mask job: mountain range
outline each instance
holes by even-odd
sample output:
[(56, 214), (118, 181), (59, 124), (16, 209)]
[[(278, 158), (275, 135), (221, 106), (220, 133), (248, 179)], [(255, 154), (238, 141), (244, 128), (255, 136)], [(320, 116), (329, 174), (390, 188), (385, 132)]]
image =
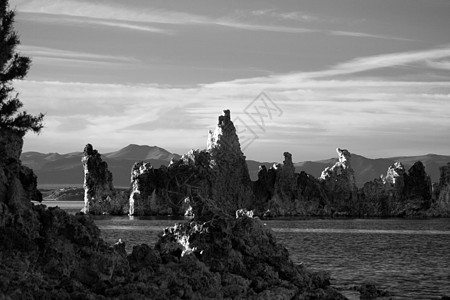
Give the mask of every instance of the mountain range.
[[(52, 153), (24, 152), (21, 157), (23, 164), (33, 169), (37, 176), (39, 185), (62, 185), (73, 186), (82, 185), (84, 173), (81, 162), (83, 152), (75, 152), (64, 154)], [(138, 161), (146, 161), (151, 163), (156, 169), (162, 165), (168, 165), (171, 159), (179, 159), (181, 156), (156, 146), (138, 145), (131, 144), (117, 151), (102, 154), (102, 159), (108, 163), (109, 170), (113, 173), (113, 179), (115, 187), (130, 187), (130, 172), (134, 163)], [(358, 186), (386, 174), (388, 167), (398, 160), (408, 169), (417, 161), (421, 161), (425, 165), (427, 174), (431, 177), (432, 182), (437, 182), (439, 178), (439, 167), (447, 164), (450, 160), (450, 156), (431, 154), (416, 156), (409, 156), (372, 159), (352, 153), (351, 164), (355, 172), (355, 176)], [(323, 170), (338, 161), (338, 157), (324, 160), (299, 162), (294, 163), (297, 172), (304, 171), (318, 178)], [(276, 162), (260, 162), (252, 160), (247, 160), (248, 169), (252, 180), (256, 180), (259, 166), (264, 164), (268, 169)]]

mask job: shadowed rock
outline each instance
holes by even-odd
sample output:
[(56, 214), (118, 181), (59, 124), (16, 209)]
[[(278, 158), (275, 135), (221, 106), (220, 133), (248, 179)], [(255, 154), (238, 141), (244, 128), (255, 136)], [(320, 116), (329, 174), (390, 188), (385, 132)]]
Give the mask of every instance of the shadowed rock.
[(445, 166), (440, 167), (440, 178), (438, 183), (435, 187), (433, 193), (433, 197), (435, 202), (432, 207), (433, 215), (440, 216), (450, 216), (450, 162)]
[(22, 134), (3, 128), (0, 132), (0, 203), (4, 203), (18, 211), (30, 208), (30, 200), (38, 201), (42, 201), (42, 195), (37, 188), (37, 177), (31, 169), (22, 165), (20, 159), (23, 143)]
[(345, 149), (337, 148), (336, 151), (338, 153), (339, 161), (335, 163), (332, 167), (327, 167), (321, 174), (320, 179), (324, 188), (325, 192), (335, 211), (335, 214), (342, 215), (357, 215), (358, 212), (354, 210), (358, 203), (357, 190), (356, 183), (354, 175), (354, 171), (351, 166), (351, 155), (349, 151)]
[(371, 216), (409, 216), (425, 214), (426, 210), (430, 209), (432, 202), (432, 193), (431, 180), (425, 171), (425, 167), (421, 162), (417, 162), (406, 172), (403, 166), (399, 161), (388, 168), (386, 175), (365, 184), (360, 193), (359, 210), (365, 214)]
[(250, 208), (253, 200), (253, 194), (251, 188), (251, 183), (245, 158), (241, 150), (238, 137), (233, 123), (230, 118), (230, 110), (225, 110), (223, 115), (219, 116), (216, 129), (210, 132), (207, 142), (207, 150), (192, 150), (177, 160), (173, 160), (169, 166), (156, 169), (142, 163), (136, 163), (132, 170), (132, 192), (130, 198), (130, 208), (135, 207), (130, 213), (135, 215), (150, 214), (154, 215), (161, 214), (167, 214), (184, 215), (187, 208), (186, 202), (196, 194), (205, 199), (214, 199), (215, 203), (224, 211), (232, 215), (240, 208)]
[(319, 180), (304, 172), (296, 173), (292, 160), (292, 155), (285, 151), (283, 164), (274, 164), (268, 171), (265, 166), (261, 166), (258, 175), (258, 180), (253, 183), (253, 191), (255, 198), (253, 207), (258, 215), (263, 215), (267, 217), (280, 216), (295, 216), (330, 215), (331, 212), (328, 206), (327, 196)]
[[(270, 229), (266, 228), (258, 218), (252, 218), (252, 211), (242, 210), (229, 214), (229, 205), (223, 206), (213, 199), (200, 197), (192, 192), (191, 203), (195, 216), (193, 220), (165, 229), (153, 249), (144, 244), (134, 246), (131, 254), (125, 253), (125, 244), (120, 241), (111, 246), (102, 240), (100, 232), (89, 215), (70, 215), (58, 208), (46, 209), (43, 205), (35, 206), (21, 197), (17, 198), (23, 205), (17, 207), (17, 201), (10, 201), (19, 193), (10, 190), (19, 187), (3, 180), (20, 173), (20, 161), (14, 160), (14, 157), (2, 157), (1, 164), (3, 193), (0, 204), (0, 299), (7, 299), (275, 299), (346, 299), (330, 286), (330, 276), (324, 272), (311, 272), (303, 267), (293, 264), (286, 248), (277, 242)], [(208, 177), (211, 169), (207, 152), (193, 152), (192, 157), (183, 162), (174, 163), (168, 169), (174, 168), (180, 172), (184, 167), (188, 171), (196, 170), (195, 175)], [(96, 153), (87, 148), (87, 154), (94, 158)], [(3, 153), (18, 153), (0, 148)], [(147, 166), (139, 176), (152, 169)]]

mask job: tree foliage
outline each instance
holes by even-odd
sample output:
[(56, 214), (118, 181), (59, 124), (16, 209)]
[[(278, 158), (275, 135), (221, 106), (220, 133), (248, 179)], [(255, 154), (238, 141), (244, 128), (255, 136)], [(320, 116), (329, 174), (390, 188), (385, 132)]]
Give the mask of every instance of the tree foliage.
[(13, 10), (9, 9), (8, 0), (1, 0), (0, 5), (0, 129), (10, 129), (24, 135), (29, 129), (38, 134), (43, 127), (43, 119), (44, 115), (41, 113), (35, 116), (29, 114), (25, 111), (20, 111), (23, 105), (14, 89), (12, 85), (13, 80), (22, 79), (27, 75), (31, 62), (30, 57), (21, 56), (17, 51), (17, 47), (20, 43), (19, 38), (13, 27), (15, 14)]

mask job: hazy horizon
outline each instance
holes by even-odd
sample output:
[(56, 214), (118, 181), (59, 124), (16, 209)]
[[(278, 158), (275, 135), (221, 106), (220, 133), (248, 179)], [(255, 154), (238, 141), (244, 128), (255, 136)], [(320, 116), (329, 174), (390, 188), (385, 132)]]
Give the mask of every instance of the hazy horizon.
[(117, 151), (129, 144), (154, 145), (182, 155), (192, 148), (205, 148), (208, 130), (214, 129), (222, 109), (230, 109), (232, 117), (236, 122), (244, 152), (248, 159), (263, 161), (282, 161), (284, 151), (292, 152), (294, 161), (318, 160), (335, 157), (335, 147), (347, 148), (350, 152), (373, 158), (432, 154), (450, 155), (450, 35), (450, 2), (443, 0), (424, 1), (416, 0), (374, 1), (332, 0), (227, 2), (194, 0), (188, 3), (167, 1), (69, 0), (14, 0), (9, 3), (17, 12), (15, 27), (22, 44), (19, 49), (25, 55), (32, 56), (33, 64), (26, 80), (14, 82), (25, 108), (29, 113), (46, 112), (45, 127), (40, 135), (26, 134), (24, 152), (30, 151), (67, 153), (82, 150), (85, 144), (90, 143), (101, 152)]
[[(117, 149), (113, 149), (105, 148), (100, 147), (98, 148), (93, 145), (94, 149), (98, 150), (102, 156), (113, 153), (117, 152), (129, 146), (133, 145), (141, 147), (144, 146), (161, 148), (167, 151), (172, 154), (176, 154), (181, 156), (189, 151), (181, 152), (172, 151), (166, 147), (155, 145), (147, 145), (129, 144)], [(432, 155), (443, 156), (450, 156), (449, 154), (435, 153), (424, 153), (413, 155), (393, 155), (382, 157), (370, 157), (361, 153), (353, 153), (351, 154), (362, 156), (368, 159), (386, 159), (402, 157), (411, 157)], [(66, 152), (43, 152), (31, 150), (23, 151), (23, 153), (30, 152), (36, 152), (44, 154), (55, 154), (65, 155), (75, 153), (83, 154), (83, 149)], [(297, 163), (309, 161), (317, 161), (333, 159), (338, 159), (338, 155), (336, 154), (329, 157), (324, 157), (312, 160), (304, 159), (293, 157), (293, 162)], [(273, 159), (269, 160), (259, 160), (261, 162), (269, 162), (267, 163), (276, 162), (281, 163), (284, 159), (283, 153), (281, 153), (278, 158)], [(246, 157), (247, 160), (259, 161), (252, 158)], [(197, 148), (192, 150), (198, 150)]]

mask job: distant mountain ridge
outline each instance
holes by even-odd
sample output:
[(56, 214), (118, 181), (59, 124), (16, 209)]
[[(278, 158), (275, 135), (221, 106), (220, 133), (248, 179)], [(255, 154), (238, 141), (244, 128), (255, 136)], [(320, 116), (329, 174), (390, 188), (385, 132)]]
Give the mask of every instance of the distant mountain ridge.
[(162, 148), (155, 146), (139, 145), (131, 144), (115, 152), (107, 153), (103, 154), (104, 157), (111, 159), (120, 159), (137, 161), (155, 159), (160, 160), (169, 161), (174, 158), (174, 159), (178, 159), (182, 156), (172, 153)]
[[(57, 184), (78, 185), (83, 184), (84, 176), (83, 168), (81, 162), (83, 152), (74, 152), (66, 154), (52, 153), (45, 154), (33, 151), (22, 153), (21, 159), (23, 164), (33, 169), (38, 177), (38, 185)], [(156, 146), (139, 145), (131, 144), (115, 152), (101, 153), (102, 159), (108, 163), (109, 170), (113, 173), (113, 180), (116, 187), (128, 187), (130, 184), (130, 174), (133, 164), (138, 161), (147, 161), (157, 168), (163, 165), (168, 165), (172, 159), (179, 159), (181, 156)]]
[[(65, 154), (51, 153), (42, 153), (31, 151), (22, 153), (21, 159), (24, 165), (33, 168), (38, 177), (38, 185), (56, 184), (79, 185), (83, 183), (83, 169), (81, 163), (82, 152), (74, 152)], [(156, 169), (162, 165), (168, 165), (172, 159), (179, 159), (181, 156), (156, 146), (131, 144), (117, 151), (108, 153), (101, 153), (103, 160), (107, 162), (109, 169), (113, 174), (113, 179), (115, 187), (128, 187), (130, 183), (130, 171), (135, 161), (149, 161)], [(416, 156), (410, 156), (372, 159), (353, 153), (351, 159), (351, 164), (355, 172), (355, 176), (358, 186), (386, 174), (387, 168), (399, 160), (408, 170), (416, 161), (420, 161), (425, 165), (427, 174), (431, 177), (432, 182), (437, 182), (439, 178), (439, 167), (447, 164), (450, 160), (450, 156), (431, 154)], [(298, 162), (294, 164), (297, 173), (303, 171), (318, 178), (325, 168), (333, 165), (338, 159), (332, 158), (323, 160)], [(256, 180), (260, 164), (270, 168), (275, 162), (260, 162), (252, 160), (247, 160), (248, 169), (252, 180)]]

